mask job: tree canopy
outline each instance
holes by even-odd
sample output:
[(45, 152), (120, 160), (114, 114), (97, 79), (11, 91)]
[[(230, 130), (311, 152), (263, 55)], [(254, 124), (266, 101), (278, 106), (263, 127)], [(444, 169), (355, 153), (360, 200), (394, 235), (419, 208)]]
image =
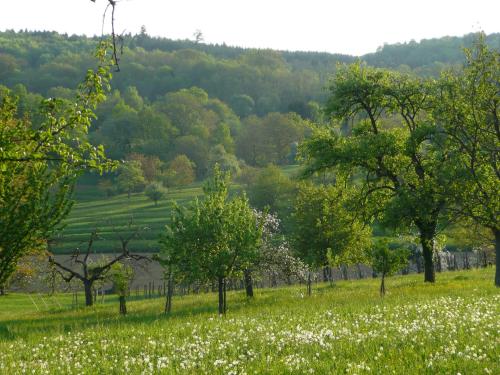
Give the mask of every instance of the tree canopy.
[(308, 163), (307, 175), (331, 169), (348, 179), (354, 179), (362, 188), (359, 209), (364, 211), (368, 220), (375, 218), (397, 229), (417, 228), (419, 234), (425, 262), (425, 281), (433, 282), (435, 278), (433, 259), (433, 242), (440, 225), (443, 221), (445, 210), (453, 196), (450, 188), (447, 138), (440, 134), (438, 125), (429, 112), (435, 102), (435, 86), (433, 82), (405, 74), (372, 68), (359, 62), (352, 65), (340, 67), (330, 87), (331, 95), (327, 103), (326, 112), (338, 121), (351, 121), (353, 125), (347, 132), (338, 125), (332, 129), (318, 129), (316, 135), (305, 143), (303, 151)]
[(167, 227), (162, 239), (163, 250), (160, 255), (163, 264), (173, 272), (179, 273), (188, 280), (196, 280), (200, 281), (217, 280), (219, 292), (219, 313), (224, 314), (226, 310), (226, 278), (249, 267), (258, 255), (258, 246), (261, 239), (262, 226), (254, 212), (250, 207), (246, 196), (240, 196), (229, 199), (228, 193), (229, 173), (223, 173), (216, 165), (212, 177), (208, 179), (204, 187), (204, 197), (200, 200), (196, 199), (188, 209), (177, 207), (173, 212), (171, 222)]
[(40, 116), (35, 123), (29, 120), (29, 116), (18, 117), (17, 98), (7, 89), (0, 94), (0, 278), (0, 285), (4, 284), (13, 272), (19, 259), (28, 252), (36, 248), (44, 248), (48, 238), (67, 214), (72, 204), (71, 197), (77, 176), (89, 170), (105, 171), (114, 165), (105, 156), (103, 146), (95, 147), (85, 139), (95, 115), (93, 111), (105, 98), (105, 94), (109, 89), (109, 62), (106, 56), (106, 44), (102, 44), (97, 51), (99, 66), (94, 70), (89, 70), (84, 81), (79, 87), (77, 94), (69, 106), (62, 100), (50, 98), (42, 100), (40, 106)]
[(487, 46), (483, 37), (477, 40), (473, 48), (466, 50), (466, 63), (462, 72), (448, 71), (439, 80), (439, 93), (433, 115), (440, 121), (443, 131), (450, 140), (450, 152), (453, 165), (449, 168), (456, 204), (452, 209), (455, 214), (463, 215), (474, 220), (479, 224), (491, 230), (495, 238), (497, 266), (495, 284), (500, 287), (500, 225), (499, 221), (500, 205), (500, 172), (499, 161), (500, 139), (500, 52)]

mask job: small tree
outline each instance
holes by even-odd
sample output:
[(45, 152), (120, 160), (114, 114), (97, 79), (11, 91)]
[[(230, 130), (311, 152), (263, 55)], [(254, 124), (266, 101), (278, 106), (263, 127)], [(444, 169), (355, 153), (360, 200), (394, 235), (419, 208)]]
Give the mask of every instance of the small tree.
[(204, 187), (204, 200), (196, 199), (188, 211), (177, 207), (174, 211), (171, 223), (167, 228), (162, 240), (163, 249), (161, 255), (165, 260), (164, 264), (175, 268), (190, 280), (208, 281), (216, 279), (218, 283), (219, 309), (219, 314), (225, 314), (227, 310), (226, 293), (226, 278), (247, 268), (256, 259), (258, 248), (262, 233), (262, 224), (258, 221), (245, 196), (228, 199), (228, 190), (229, 174), (223, 173), (216, 165), (212, 178), (208, 180)]
[(196, 175), (196, 166), (186, 155), (182, 154), (176, 156), (169, 164), (168, 168), (164, 174), (164, 183), (168, 186), (181, 186), (188, 185), (195, 181)]
[(95, 116), (93, 111), (105, 98), (105, 94), (108, 90), (110, 77), (107, 43), (101, 43), (96, 54), (100, 64), (95, 71), (89, 70), (84, 81), (80, 86), (74, 99), (69, 106), (61, 99), (49, 98), (42, 101), (39, 108), (38, 121), (31, 123), (29, 114), (18, 116), (17, 98), (9, 91), (0, 96), (0, 289), (6, 284), (13, 273), (19, 260), (30, 251), (36, 248), (40, 250), (46, 249), (46, 239), (54, 234), (59, 224), (70, 211), (72, 203), (71, 197), (78, 176), (90, 170), (102, 172), (113, 166), (105, 156), (103, 147), (91, 145), (85, 137)]
[(115, 292), (119, 297), (119, 310), (120, 314), (125, 315), (127, 314), (126, 302), (126, 298), (129, 294), (130, 288), (130, 283), (134, 276), (134, 272), (132, 266), (121, 263), (116, 263), (112, 265), (110, 272), (110, 278), (113, 284), (113, 288)]
[(263, 221), (263, 225), (262, 240), (258, 249), (258, 256), (252, 265), (243, 271), (244, 283), (247, 297), (253, 297), (253, 275), (255, 270), (258, 274), (264, 272), (272, 278), (273, 285), (278, 278), (284, 279), (289, 285), (291, 282), (291, 278), (295, 277), (301, 280), (305, 280), (307, 275), (308, 267), (297, 257), (293, 253), (288, 243), (280, 231), (280, 221), (276, 215), (266, 212), (254, 211), (259, 221)]
[(157, 182), (153, 182), (146, 187), (145, 192), (146, 196), (151, 200), (154, 201), (155, 206), (157, 206), (158, 201), (162, 199), (166, 196), (167, 192), (167, 190), (161, 183)]
[(303, 184), (300, 188), (294, 204), (293, 221), (294, 229), (292, 238), (292, 244), (298, 257), (309, 266), (308, 283), (308, 294), (311, 294), (311, 270), (320, 267), (326, 266), (332, 262), (343, 263), (357, 263), (363, 259), (363, 250), (368, 247), (370, 230), (349, 208), (350, 195), (355, 193), (354, 188), (350, 190), (333, 186), (314, 186), (310, 184)]
[(160, 253), (153, 258), (160, 263), (164, 269), (164, 277), (167, 281), (167, 286), (165, 306), (164, 310), (165, 314), (170, 314), (172, 307), (172, 300), (175, 283), (181, 280), (189, 280), (190, 272), (189, 274), (190, 263), (186, 263), (187, 255), (183, 253), (186, 249), (183, 245), (187, 234), (183, 226), (186, 219), (184, 211), (176, 205), (173, 211), (170, 225), (166, 227), (166, 233), (162, 235), (160, 240), (161, 248)]
[(383, 297), (386, 291), (385, 286), (385, 277), (392, 275), (406, 267), (408, 263), (409, 251), (401, 248), (390, 249), (386, 240), (374, 241), (369, 253), (369, 258), (374, 272), (381, 274), (381, 278), (380, 295)]
[(130, 198), (132, 192), (143, 188), (145, 183), (145, 179), (142, 171), (140, 162), (134, 160), (126, 162), (120, 166), (119, 170), (119, 174), (117, 178), (117, 182), (120, 189), (127, 192), (128, 198)]
[[(126, 259), (131, 259), (137, 261), (145, 260), (149, 261), (149, 257), (130, 253), (128, 246), (130, 241), (139, 236), (141, 229), (140, 227), (133, 228), (130, 222), (127, 229), (134, 229), (125, 235), (120, 235), (119, 238), (121, 246), (121, 252), (110, 260), (108, 259), (98, 263), (92, 263), (90, 256), (94, 242), (100, 238), (96, 229), (92, 232), (88, 241), (86, 251), (82, 254), (79, 248), (75, 249), (71, 257), (71, 265), (65, 265), (58, 261), (51, 255), (49, 255), (49, 263), (56, 267), (63, 280), (69, 283), (74, 279), (78, 279), (83, 283), (85, 295), (86, 306), (93, 306), (93, 301), (92, 294), (94, 283), (106, 278), (111, 268), (114, 264)], [(73, 269), (75, 266), (80, 268), (80, 270)]]

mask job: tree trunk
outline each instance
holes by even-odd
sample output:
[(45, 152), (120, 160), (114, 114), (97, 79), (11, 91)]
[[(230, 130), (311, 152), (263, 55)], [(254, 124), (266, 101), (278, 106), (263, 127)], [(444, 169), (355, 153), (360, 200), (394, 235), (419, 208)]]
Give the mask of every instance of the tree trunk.
[(470, 264), (469, 260), (468, 251), (465, 251), (464, 254), (463, 270), (464, 269), (468, 269), (466, 270), (470, 269)]
[(270, 278), (271, 287), (273, 288), (277, 287), (277, 279), (275, 274), (273, 273)]
[(495, 244), (496, 264), (495, 281), (495, 285), (500, 288), (500, 230), (494, 230), (495, 240)]
[(1, 285), (0, 288), (0, 296), (4, 296), (5, 294), (5, 289), (4, 285)]
[(422, 273), (421, 255), (418, 251), (416, 254), (415, 252), (415, 260), (417, 271), (418, 274)]
[(436, 254), (435, 252), (435, 259), (436, 271), (438, 272), (442, 272), (442, 267), (441, 256), (438, 251)]
[(93, 304), (94, 299), (93, 298), (93, 290), (92, 285), (93, 283), (89, 281), (84, 281), (85, 301), (86, 306), (92, 306)]
[(126, 315), (127, 313), (126, 305), (126, 301), (125, 296), (121, 295), (120, 297), (119, 295), (119, 311), (121, 315)]
[(327, 266), (325, 266), (325, 268), (324, 266), (322, 270), (323, 276), (323, 282), (327, 282), (330, 281), (329, 272), (329, 270)]
[(173, 279), (172, 275), (169, 275), (167, 286), (166, 296), (165, 313), (168, 314), (171, 312), (172, 305), (173, 287)]
[(381, 281), (380, 292), (381, 297), (384, 297), (385, 295), (385, 273), (382, 273)]
[(310, 296), (311, 296), (312, 292), (312, 272), (310, 271), (308, 271), (307, 286), (307, 295)]
[(434, 241), (435, 230), (420, 230), (420, 238), (422, 247), (422, 251), (424, 260), (424, 282), (430, 282), (435, 283), (435, 272), (433, 259)]
[(219, 276), (218, 279), (218, 311), (220, 315), (224, 314), (224, 278)]
[(248, 269), (247, 268), (244, 272), (244, 281), (246, 292), (246, 296), (250, 298), (251, 298), (254, 296), (253, 289), (253, 283), (251, 271)]
[(339, 266), (339, 269), (341, 273), (343, 280), (348, 280), (348, 270), (346, 265), (344, 264), (343, 264)]
[(356, 265), (358, 273), (358, 277), (359, 279), (363, 279), (364, 276), (362, 270), (361, 266), (358, 262)]
[(223, 287), (223, 309), (224, 315), (226, 314), (227, 310), (227, 301), (226, 292), (227, 280), (228, 279), (224, 278)]

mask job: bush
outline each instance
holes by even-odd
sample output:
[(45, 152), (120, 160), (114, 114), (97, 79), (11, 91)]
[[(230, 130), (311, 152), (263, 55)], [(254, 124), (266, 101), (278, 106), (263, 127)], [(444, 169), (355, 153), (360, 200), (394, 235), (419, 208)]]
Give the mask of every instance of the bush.
[(160, 182), (153, 182), (146, 187), (145, 192), (146, 196), (153, 201), (154, 201), (155, 205), (156, 206), (159, 200), (163, 199), (166, 195), (168, 191)]

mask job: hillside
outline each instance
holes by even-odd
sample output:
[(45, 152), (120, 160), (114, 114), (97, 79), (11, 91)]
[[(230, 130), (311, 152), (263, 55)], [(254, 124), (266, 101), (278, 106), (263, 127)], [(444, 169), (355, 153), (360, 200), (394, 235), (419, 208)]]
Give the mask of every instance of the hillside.
[[(157, 206), (142, 193), (133, 193), (130, 199), (124, 194), (109, 198), (98, 198), (82, 200), (77, 203), (64, 223), (65, 227), (60, 237), (53, 246), (54, 253), (71, 253), (76, 247), (84, 247), (92, 231), (97, 228), (103, 239), (95, 242), (93, 249), (98, 252), (113, 252), (120, 249), (120, 244), (117, 237), (126, 233), (131, 233), (137, 226), (142, 228), (140, 238), (131, 242), (130, 251), (149, 252), (154, 252), (158, 250), (158, 243), (160, 232), (169, 221), (171, 208), (174, 201), (180, 205), (185, 204), (198, 195), (202, 193), (200, 185), (171, 190), (166, 198), (159, 202)], [(132, 229), (128, 228), (129, 222), (133, 222)]]
[[(161, 232), (170, 219), (170, 211), (174, 202), (181, 206), (186, 204), (197, 196), (202, 194), (202, 182), (198, 182), (188, 186), (169, 189), (165, 198), (158, 202), (157, 206), (143, 193), (133, 193), (129, 199), (125, 193), (110, 197), (108, 197), (94, 185), (78, 185), (75, 197), (76, 203), (63, 224), (63, 230), (52, 246), (52, 250), (58, 254), (67, 254), (72, 252), (75, 248), (84, 246), (93, 230), (97, 228), (103, 238), (95, 243), (93, 249), (97, 252), (112, 252), (119, 249), (118, 236), (129, 233), (139, 227), (142, 228), (140, 238), (131, 242), (130, 250), (140, 252), (156, 252), (158, 248), (158, 241)], [(286, 176), (293, 177), (297, 172), (297, 166), (288, 166), (280, 169)], [(231, 187), (232, 192), (242, 189), (240, 185), (233, 183)], [(132, 222), (132, 228), (127, 227)]]
[[(119, 72), (115, 72), (109, 97), (96, 111), (97, 117), (88, 136), (93, 145), (103, 144), (109, 157), (120, 160), (140, 160), (156, 166), (155, 174), (166, 174), (171, 161), (184, 154), (192, 164), (197, 180), (202, 180), (215, 161), (232, 169), (242, 162), (253, 167), (263, 167), (269, 164), (286, 165), (295, 163), (296, 145), (309, 135), (308, 122), (325, 122), (321, 109), (328, 94), (325, 88), (338, 63), (351, 63), (356, 57), (337, 54), (246, 49), (151, 37), (143, 33), (124, 36)], [(39, 125), (38, 104), (43, 96), (71, 99), (86, 70), (96, 63), (91, 53), (99, 39), (51, 32), (24, 32), (0, 31), (0, 99), (8, 87), (19, 99), (19, 116), (29, 116), (35, 126)], [(444, 68), (462, 64), (464, 60), (462, 48), (471, 45), (475, 35), (470, 34), (463, 37), (449, 37), (392, 45), (384, 45), (377, 52), (360, 57), (369, 64), (427, 76), (436, 76)], [(493, 48), (500, 48), (500, 34), (491, 34), (485, 38)], [(157, 175), (149, 179), (166, 179)]]

